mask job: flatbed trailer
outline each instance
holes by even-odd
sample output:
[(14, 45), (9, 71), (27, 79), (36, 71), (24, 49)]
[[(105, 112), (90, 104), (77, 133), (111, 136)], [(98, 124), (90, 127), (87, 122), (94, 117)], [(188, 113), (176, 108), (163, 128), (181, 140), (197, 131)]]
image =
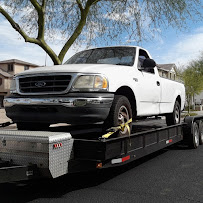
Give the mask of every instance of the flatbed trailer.
[(0, 131), (0, 183), (34, 179), (46, 177), (47, 178), (56, 178), (65, 174), (112, 167), (126, 164), (159, 150), (179, 142), (183, 142), (192, 148), (196, 148), (203, 143), (203, 116), (188, 117), (188, 115), (181, 124), (170, 126), (164, 126), (160, 120), (148, 120), (141, 122), (136, 122), (133, 126), (132, 134), (129, 136), (102, 138), (99, 128), (73, 129), (75, 128), (52, 128), (50, 132), (40, 131), (1, 130)]

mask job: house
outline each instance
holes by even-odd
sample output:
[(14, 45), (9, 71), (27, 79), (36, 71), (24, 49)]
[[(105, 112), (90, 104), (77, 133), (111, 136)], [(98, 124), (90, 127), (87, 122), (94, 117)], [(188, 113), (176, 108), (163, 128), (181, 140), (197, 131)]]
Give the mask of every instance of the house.
[(157, 64), (158, 71), (160, 76), (166, 78), (173, 80), (177, 80), (177, 68), (175, 64)]
[(0, 107), (4, 106), (3, 105), (3, 100), (5, 95), (6, 96), (9, 92), (10, 86), (10, 82), (12, 78), (12, 75), (0, 69)]
[[(160, 76), (163, 77), (174, 80), (179, 81), (181, 80), (178, 77), (177, 72), (177, 68), (175, 64), (157, 64), (158, 71)], [(201, 105), (203, 105), (203, 90), (199, 95), (195, 95), (193, 99), (192, 97), (191, 105), (195, 105), (197, 106), (197, 110), (198, 110), (202, 109), (198, 106)]]
[(3, 101), (4, 97), (8, 95), (10, 91), (10, 83), (12, 79), (13, 75), (17, 74), (25, 70), (26, 70), (38, 67), (38, 65), (34, 64), (19, 60), (15, 59), (10, 59), (12, 60), (8, 60), (0, 61), (0, 107), (4, 106), (3, 105)]
[(195, 95), (194, 97), (194, 101), (196, 105), (203, 105), (203, 90), (199, 95)]

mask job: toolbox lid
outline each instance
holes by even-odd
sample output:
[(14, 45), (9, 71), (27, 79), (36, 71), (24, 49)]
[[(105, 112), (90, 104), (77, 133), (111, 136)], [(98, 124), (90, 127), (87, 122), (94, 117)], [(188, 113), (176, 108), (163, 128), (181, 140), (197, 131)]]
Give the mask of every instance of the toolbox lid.
[(2, 140), (6, 139), (6, 140), (25, 141), (35, 142), (48, 143), (52, 143), (57, 141), (67, 140), (72, 138), (71, 134), (67, 132), (57, 132), (39, 131), (31, 131), (13, 130), (1, 130), (0, 133), (0, 139)]

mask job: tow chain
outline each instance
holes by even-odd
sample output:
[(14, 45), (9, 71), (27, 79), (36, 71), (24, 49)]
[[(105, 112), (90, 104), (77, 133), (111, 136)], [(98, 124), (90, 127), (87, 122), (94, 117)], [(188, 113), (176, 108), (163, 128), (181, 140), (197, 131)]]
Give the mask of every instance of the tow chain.
[(14, 124), (14, 122), (6, 122), (4, 123), (0, 123), (0, 128), (6, 127), (10, 125)]
[(108, 138), (113, 134), (120, 130), (123, 132), (125, 128), (127, 128), (129, 136), (130, 139), (130, 137), (131, 131), (129, 125), (132, 121), (132, 118), (130, 119), (126, 122), (127, 123), (121, 124), (120, 125), (116, 127), (112, 127), (106, 130), (108, 131), (109, 131), (109, 132), (103, 135), (102, 136), (100, 139), (103, 138), (101, 139), (106, 139)]

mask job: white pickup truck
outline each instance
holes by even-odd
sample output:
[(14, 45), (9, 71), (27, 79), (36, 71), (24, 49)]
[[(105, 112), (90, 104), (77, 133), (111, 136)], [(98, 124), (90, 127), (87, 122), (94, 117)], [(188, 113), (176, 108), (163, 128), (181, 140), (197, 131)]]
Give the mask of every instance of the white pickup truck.
[[(4, 102), (7, 116), (17, 123), (17, 127), (22, 130), (41, 129), (45, 129), (51, 124), (59, 123), (80, 124), (90, 124), (99, 122), (103, 122), (105, 128), (116, 126), (125, 122), (131, 118), (135, 119), (141, 117), (160, 115), (166, 116), (166, 121), (167, 125), (172, 125), (180, 122), (180, 112), (183, 110), (185, 101), (185, 89), (183, 84), (159, 76), (155, 61), (151, 57), (147, 50), (139, 47), (123, 46), (107, 47), (87, 50), (77, 53), (64, 64), (50, 67), (42, 67), (26, 71), (16, 75), (13, 79), (10, 96), (5, 99)], [(124, 130), (123, 134), (127, 133)]]

